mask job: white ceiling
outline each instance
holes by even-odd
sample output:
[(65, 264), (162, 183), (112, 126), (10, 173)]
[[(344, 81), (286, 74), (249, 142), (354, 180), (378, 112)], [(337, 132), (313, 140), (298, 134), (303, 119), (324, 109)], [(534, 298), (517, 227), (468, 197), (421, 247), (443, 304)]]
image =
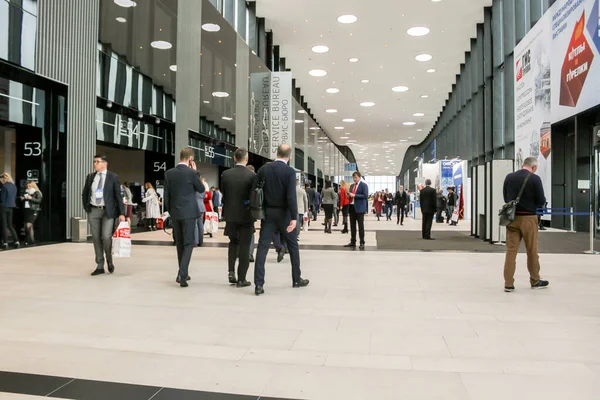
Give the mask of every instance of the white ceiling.
[[(358, 141), (354, 148), (361, 171), (369, 175), (398, 175), (406, 149), (411, 145), (420, 143), (432, 128), (446, 100), (470, 46), (470, 39), (476, 36), (476, 24), (483, 21), (483, 7), (491, 5), (492, 0), (371, 0), (257, 0), (257, 14), (266, 18), (267, 28), (273, 30), (274, 42), (280, 46), (281, 56), (286, 58), (286, 67), (291, 69), (312, 112), (330, 137), (338, 144), (346, 144), (345, 135)], [(430, 34), (420, 37), (408, 36), (407, 30), (415, 25), (430, 28)], [(337, 17), (347, 14), (357, 15), (358, 21), (353, 24), (340, 24)], [(318, 78), (308, 75), (311, 69), (325, 69), (328, 76)], [(422, 53), (432, 54), (433, 60), (426, 62), (415, 61), (415, 56)], [(329, 46), (329, 52), (320, 55), (311, 50), (316, 45)], [(409, 87), (408, 92), (396, 93), (390, 89), (400, 85)], [(376, 102), (375, 107), (365, 108), (358, 104), (368, 101)], [(332, 87), (340, 89), (338, 94), (329, 94), (324, 91)], [(355, 118), (355, 123), (343, 123), (343, 118)], [(325, 109), (338, 109), (336, 114), (325, 113)], [(403, 122), (416, 122), (415, 126), (404, 126)], [(413, 113), (425, 113), (424, 117), (414, 117)], [(426, 73), (429, 68), (437, 69), (435, 73)], [(355, 63), (348, 62), (353, 57), (360, 59)], [(345, 130), (334, 130), (335, 126), (343, 126)], [(371, 83), (360, 83), (367, 78)]]

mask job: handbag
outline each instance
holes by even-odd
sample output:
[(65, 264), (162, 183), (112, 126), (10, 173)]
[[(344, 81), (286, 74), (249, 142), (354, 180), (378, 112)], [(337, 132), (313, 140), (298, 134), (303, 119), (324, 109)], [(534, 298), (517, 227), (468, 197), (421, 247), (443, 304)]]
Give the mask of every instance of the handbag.
[[(262, 220), (265, 218), (264, 205), (264, 192), (263, 190), (265, 182), (265, 178), (263, 174), (263, 168), (259, 172), (261, 178), (259, 182), (256, 187), (251, 191), (250, 196), (250, 209), (251, 215), (254, 220)], [(270, 168), (269, 166), (265, 166), (264, 169)]]
[(499, 222), (500, 226), (507, 226), (514, 222), (516, 213), (516, 207), (520, 200), (521, 196), (528, 181), (531, 175), (530, 172), (526, 177), (517, 195), (516, 199), (504, 204), (499, 213), (500, 220)]

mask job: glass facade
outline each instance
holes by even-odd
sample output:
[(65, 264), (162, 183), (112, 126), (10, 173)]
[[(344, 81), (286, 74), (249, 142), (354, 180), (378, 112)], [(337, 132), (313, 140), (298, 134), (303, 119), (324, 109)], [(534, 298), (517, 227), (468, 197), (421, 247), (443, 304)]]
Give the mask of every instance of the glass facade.
[(37, 23), (37, 0), (0, 0), (0, 58), (9, 62), (23, 67), (30, 70), (35, 70), (35, 58)]

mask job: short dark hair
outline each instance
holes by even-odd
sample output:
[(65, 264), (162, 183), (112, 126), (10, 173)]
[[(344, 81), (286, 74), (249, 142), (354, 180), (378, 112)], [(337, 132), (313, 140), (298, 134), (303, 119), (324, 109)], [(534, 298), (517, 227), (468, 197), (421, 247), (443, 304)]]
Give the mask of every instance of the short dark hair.
[(431, 179), (426, 179), (425, 184), (427, 185), (425, 186), (430, 186), (432, 183)]
[(354, 178), (354, 176), (358, 176), (360, 178), (362, 177), (359, 171), (355, 171), (352, 175)]
[(282, 158), (287, 158), (291, 157), (292, 149), (290, 145), (286, 144), (281, 144), (277, 149), (277, 157)]
[(234, 155), (234, 160), (238, 162), (245, 161), (248, 155), (248, 150), (242, 147), (239, 147), (235, 150)]
[(194, 156), (194, 151), (193, 149), (189, 147), (184, 147), (180, 152), (180, 161), (187, 161), (189, 158)]
[(104, 154), (98, 154), (93, 156), (94, 159), (98, 158), (102, 160), (104, 162), (108, 162), (107, 160), (107, 156)]
[(327, 180), (325, 182), (325, 189), (330, 188), (331, 186), (331, 181)]

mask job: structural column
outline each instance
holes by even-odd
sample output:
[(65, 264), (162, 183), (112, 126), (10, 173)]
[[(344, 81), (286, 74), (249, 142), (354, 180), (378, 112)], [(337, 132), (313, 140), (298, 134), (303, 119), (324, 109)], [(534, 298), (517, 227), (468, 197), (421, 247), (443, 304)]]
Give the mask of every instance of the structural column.
[(239, 36), (237, 36), (237, 47), (236, 58), (237, 62), (236, 73), (236, 98), (235, 133), (236, 137), (235, 144), (238, 147), (243, 147), (250, 150), (249, 141), (250, 119), (250, 106), (249, 102), (250, 96), (250, 70), (249, 66), (250, 58), (250, 51), (245, 41)]

